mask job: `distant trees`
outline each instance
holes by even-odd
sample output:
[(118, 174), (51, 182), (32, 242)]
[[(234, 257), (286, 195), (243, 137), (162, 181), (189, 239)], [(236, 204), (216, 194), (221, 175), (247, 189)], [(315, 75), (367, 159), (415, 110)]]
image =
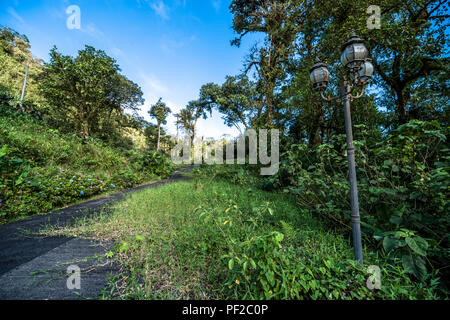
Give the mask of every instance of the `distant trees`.
[(130, 125), (130, 117), (124, 114), (125, 109), (134, 112), (139, 110), (138, 106), (144, 104), (143, 94), (139, 86), (120, 74), (120, 69), (115, 60), (107, 55), (104, 51), (96, 49), (87, 45), (84, 50), (79, 51), (78, 56), (74, 58), (60, 54), (55, 46), (50, 53), (50, 62), (46, 64), (40, 79), (40, 91), (53, 108), (53, 115), (66, 125), (81, 133), (82, 137), (86, 138), (96, 133), (100, 134), (103, 128), (110, 127), (118, 128)]
[(148, 113), (152, 118), (156, 119), (157, 123), (157, 142), (156, 151), (159, 151), (160, 147), (161, 128), (161, 124), (165, 125), (167, 122), (167, 117), (171, 112), (170, 108), (166, 106), (166, 105), (162, 100), (160, 97), (156, 104), (152, 105), (151, 108)]
[(177, 120), (177, 125), (184, 129), (185, 133), (189, 138), (192, 144), (195, 138), (197, 121), (201, 116), (201, 112), (200, 114), (199, 109), (195, 104), (195, 103), (191, 101), (186, 108), (182, 109), (179, 113), (175, 115)]
[(260, 0), (256, 1), (232, 0), (230, 7), (231, 12), (233, 15), (233, 28), (239, 36), (232, 41), (232, 45), (239, 46), (243, 38), (250, 33), (258, 33), (264, 35), (264, 40), (263, 44), (259, 46), (255, 45), (251, 51), (246, 61), (244, 75), (254, 67), (259, 88), (263, 95), (265, 111), (259, 115), (264, 119), (264, 124), (267, 128), (279, 125), (272, 121), (280, 119), (274, 114), (279, 112), (280, 105), (276, 101), (277, 86), (286, 76), (284, 65), (293, 51), (295, 40), (301, 28), (304, 17), (301, 9), (305, 7), (301, 5), (299, 1), (283, 0)]
[(43, 69), (42, 60), (38, 59), (34, 59), (30, 50), (30, 44), (28, 38), (24, 35), (22, 35), (10, 28), (0, 26), (0, 70), (3, 70), (0, 74), (0, 92), (19, 99), (22, 89), (27, 65), (30, 66), (29, 75), (27, 85), (26, 98), (29, 98), (35, 102), (41, 104), (43, 100), (38, 90), (36, 79)]
[(190, 139), (191, 142), (194, 143), (196, 132), (196, 127), (197, 123), (200, 118), (206, 119), (208, 112), (211, 116), (212, 111), (216, 104), (217, 90), (217, 86), (213, 84), (207, 84), (201, 88), (200, 93), (200, 98), (197, 100), (190, 101), (187, 106), (175, 115), (177, 128), (182, 128)]
[(261, 95), (258, 91), (257, 84), (245, 75), (227, 76), (225, 82), (221, 85), (217, 85), (213, 83), (205, 84), (200, 90), (200, 98), (196, 103), (202, 106), (207, 106), (209, 110), (216, 109), (221, 113), (226, 125), (235, 127), (240, 131), (248, 129), (255, 126), (263, 111), (264, 104), (261, 100)]

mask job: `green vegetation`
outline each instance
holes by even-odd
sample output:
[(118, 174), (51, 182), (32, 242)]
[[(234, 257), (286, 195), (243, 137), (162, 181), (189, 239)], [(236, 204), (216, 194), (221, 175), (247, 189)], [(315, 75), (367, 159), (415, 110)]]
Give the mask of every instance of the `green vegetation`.
[(366, 251), (367, 265), (374, 264), (381, 267), (381, 290), (370, 291), (366, 286), (368, 276), (365, 266), (361, 266), (353, 260), (353, 253), (349, 238), (319, 219), (313, 211), (301, 207), (292, 195), (262, 191), (254, 186), (251, 179), (237, 179), (233, 182), (223, 177), (229, 176), (238, 177), (232, 171), (219, 167), (205, 167), (196, 171), (191, 181), (175, 183), (129, 195), (127, 200), (117, 205), (114, 212), (91, 219), (81, 219), (72, 227), (61, 230), (47, 230), (46, 234), (61, 234), (92, 238), (102, 241), (113, 241), (117, 245), (107, 255), (115, 258), (128, 270), (113, 282), (114, 297), (125, 299), (432, 299), (437, 297), (438, 281), (427, 277), (426, 284), (415, 284), (406, 272), (389, 264), (385, 259), (371, 251)]
[[(121, 74), (119, 66), (104, 52), (88, 46), (79, 52), (77, 57), (64, 56), (54, 48), (50, 51), (51, 60), (43, 66), (42, 61), (33, 59), (28, 38), (6, 27), (0, 31), (0, 67), (7, 71), (0, 76), (0, 223), (31, 215), (45, 213), (81, 200), (135, 186), (142, 183), (167, 177), (175, 167), (165, 153), (158, 153), (152, 144), (153, 136), (148, 129), (151, 125), (136, 115), (139, 106), (144, 102), (140, 88)], [(23, 102), (19, 101), (26, 64), (30, 66), (26, 98)], [(169, 136), (162, 136), (166, 149), (175, 143)], [(133, 111), (131, 115), (124, 111)]]
[[(230, 44), (238, 46), (252, 33), (262, 37), (249, 51), (240, 74), (227, 76), (223, 84), (207, 83), (200, 88), (198, 97), (175, 115), (177, 128), (192, 141), (196, 138), (198, 120), (217, 110), (227, 125), (242, 129), (278, 129), (280, 133), (280, 171), (274, 176), (260, 177), (258, 165), (207, 167), (196, 173), (194, 180), (143, 192), (129, 197), (112, 215), (84, 221), (73, 229), (54, 232), (69, 232), (116, 242), (116, 249), (107, 255), (117, 257), (127, 269), (116, 289), (121, 298), (358, 299), (428, 299), (448, 297), (450, 273), (449, 198), (450, 193), (448, 55), (448, 2), (436, 0), (399, 1), (383, 0), (379, 3), (382, 10), (381, 29), (367, 29), (367, 9), (373, 1), (232, 0), (230, 5), (236, 37)], [(74, 57), (64, 56), (54, 48), (48, 63), (33, 59), (27, 37), (4, 27), (0, 33), (0, 68), (7, 71), (0, 76), (0, 220), (4, 221), (49, 210), (82, 199), (169, 175), (174, 168), (166, 154), (178, 141), (165, 133), (163, 127), (169, 110), (161, 98), (148, 112), (158, 124), (147, 123), (135, 113), (143, 102), (143, 94), (139, 86), (122, 75), (116, 61), (100, 50), (87, 46)], [(326, 62), (333, 75), (325, 95), (337, 96), (344, 72), (340, 60), (341, 46), (352, 30), (365, 40), (376, 72), (365, 96), (352, 102), (352, 106), (365, 267), (354, 263), (350, 242), (350, 210), (343, 107), (337, 99), (326, 103), (310, 85), (309, 72), (316, 58)], [(371, 292), (365, 285), (368, 264), (378, 265), (382, 271), (382, 288)], [(32, 67), (25, 102), (18, 101), (26, 63)]]
[(48, 103), (54, 107), (51, 116), (53, 120), (61, 126), (74, 132), (79, 132), (84, 139), (96, 134), (101, 137), (107, 135), (118, 136), (117, 130), (123, 127), (134, 126), (130, 123), (138, 120), (125, 114), (125, 110), (136, 112), (139, 105), (143, 104), (142, 92), (138, 86), (119, 73), (120, 69), (115, 60), (107, 56), (105, 52), (87, 46), (84, 50), (79, 51), (78, 56), (74, 58), (62, 55), (53, 48), (50, 53), (50, 62), (45, 65), (44, 71), (41, 75), (39, 85), (40, 91)]
[(161, 124), (167, 124), (167, 117), (171, 112), (171, 111), (162, 100), (162, 98), (160, 98), (156, 104), (152, 106), (150, 110), (149, 109), (149, 114), (151, 117), (156, 119), (157, 123), (157, 145), (156, 150), (159, 151), (160, 149)]
[(208, 83), (201, 87), (198, 99), (189, 103), (190, 110), (217, 110), (222, 114), (226, 124), (241, 129), (279, 129), (281, 133), (280, 142), (280, 170), (277, 175), (263, 179), (258, 178), (257, 168), (246, 166), (232, 174), (228, 174), (228, 179), (251, 179), (263, 189), (272, 192), (282, 192), (293, 195), (302, 209), (309, 210), (345, 235), (349, 235), (350, 210), (344, 117), (341, 101), (324, 102), (310, 83), (309, 72), (316, 58), (326, 62), (332, 76), (325, 95), (339, 96), (338, 90), (345, 74), (340, 58), (341, 48), (351, 31), (355, 31), (365, 41), (375, 68), (372, 84), (362, 98), (352, 101), (352, 118), (354, 126), (358, 181), (364, 245), (384, 256), (392, 265), (401, 267), (416, 283), (425, 284), (428, 277), (441, 278), (443, 295), (448, 295), (450, 257), (449, 216), (450, 175), (449, 142), (448, 38), (446, 34), (449, 4), (441, 1), (406, 1), (386, 0), (379, 3), (382, 12), (381, 29), (368, 29), (366, 9), (373, 4), (369, 1), (274, 1), (268, 0), (250, 1), (233, 0), (230, 5), (236, 37), (230, 44), (238, 46), (251, 34), (258, 34), (263, 40), (255, 43), (245, 60), (241, 74), (227, 77), (223, 84)]
[[(416, 120), (403, 125), (392, 131), (384, 138), (380, 138), (378, 130), (369, 130), (363, 125), (357, 126), (355, 143), (360, 201), (364, 241), (366, 246), (379, 249), (393, 261), (399, 258), (402, 262), (402, 267), (418, 281), (422, 281), (428, 273), (439, 271), (440, 279), (448, 279), (449, 251), (450, 238), (448, 232), (449, 219), (450, 149), (446, 139), (448, 135), (448, 128), (442, 128), (435, 122), (424, 122)], [(306, 144), (292, 144), (281, 157), (280, 170), (277, 175), (262, 179), (258, 185), (265, 190), (280, 190), (296, 196), (301, 207), (310, 210), (341, 229), (343, 233), (348, 233), (350, 216), (349, 190), (347, 176), (347, 163), (345, 145), (345, 135), (336, 135), (327, 143), (310, 149)]]
[(4, 70), (0, 75), (0, 92), (14, 97), (19, 98), (21, 94), (26, 71), (26, 64), (30, 65), (29, 73), (27, 94), (26, 97), (26, 102), (31, 101), (40, 104), (43, 100), (39, 93), (37, 82), (37, 77), (42, 71), (42, 60), (34, 59), (30, 50), (30, 44), (26, 35), (22, 35), (11, 29), (0, 25), (0, 70)]
[(65, 206), (79, 200), (102, 194), (115, 192), (121, 189), (130, 188), (142, 183), (168, 176), (174, 169), (172, 162), (165, 155), (151, 151), (141, 152), (134, 150), (129, 150), (125, 152), (110, 146), (98, 139), (92, 138), (88, 140), (83, 139), (74, 134), (65, 134), (51, 128), (45, 123), (18, 112), (8, 105), (0, 105), (0, 139), (2, 146), (0, 153), (0, 205), (1, 211), (0, 220), (4, 221), (34, 214), (44, 213), (56, 208)]

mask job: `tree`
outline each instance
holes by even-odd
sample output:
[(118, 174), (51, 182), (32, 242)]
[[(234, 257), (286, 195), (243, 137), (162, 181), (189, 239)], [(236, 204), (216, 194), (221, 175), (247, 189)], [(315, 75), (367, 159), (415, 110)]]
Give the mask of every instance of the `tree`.
[(373, 51), (375, 71), (382, 81), (383, 86), (390, 95), (395, 97), (394, 104), (395, 114), (399, 124), (403, 124), (411, 119), (409, 111), (412, 107), (413, 97), (420, 87), (420, 82), (426, 78), (427, 82), (443, 74), (448, 78), (448, 58), (444, 57), (448, 43), (445, 33), (448, 16), (449, 3), (441, 0), (421, 0), (413, 2), (402, 2), (392, 1), (386, 1), (387, 6), (383, 13), (383, 19), (386, 24), (386, 29), (382, 28), (379, 33), (368, 36), (369, 44)]
[[(249, 72), (254, 66), (264, 98), (265, 108), (265, 125), (269, 127), (273, 127), (273, 122), (274, 114), (280, 112), (275, 100), (276, 88), (281, 80), (286, 76), (283, 66), (284, 63), (292, 52), (294, 42), (298, 33), (302, 26), (303, 8), (300, 4), (300, 1), (282, 0), (255, 0), (251, 1), (243, 0), (233, 0), (230, 6), (231, 13), (233, 14), (233, 28), (239, 36), (232, 41), (232, 45), (239, 46), (243, 37), (250, 33), (262, 33), (264, 36), (264, 45), (260, 47), (255, 45), (250, 53), (246, 64), (244, 73)], [(277, 117), (277, 125), (279, 125)]]
[(235, 126), (241, 132), (240, 124), (246, 129), (253, 127), (261, 116), (263, 107), (256, 83), (252, 81), (245, 75), (227, 76), (225, 81), (221, 86), (211, 83), (201, 86), (199, 103), (218, 110), (223, 115), (222, 118), (229, 127)]
[(167, 134), (166, 133), (163, 128), (158, 128), (158, 126), (151, 123), (147, 123), (144, 128), (144, 136), (146, 137), (146, 141), (148, 146), (151, 150), (155, 150), (157, 149), (158, 141), (159, 136), (163, 136)]
[(30, 68), (27, 84), (26, 99), (42, 106), (43, 99), (39, 92), (36, 79), (43, 69), (42, 60), (38, 59), (34, 59), (30, 50), (30, 44), (28, 38), (9, 28), (0, 26), (0, 70), (2, 70), (0, 77), (0, 91), (5, 94), (18, 98), (20, 97), (23, 86), (27, 64)]
[(190, 101), (188, 105), (177, 114), (175, 116), (177, 120), (177, 125), (181, 126), (189, 137), (192, 144), (195, 138), (196, 129), (196, 125), (198, 120), (202, 115), (202, 108), (194, 101)]
[[(115, 60), (107, 55), (104, 51), (96, 49), (87, 45), (84, 50), (79, 51), (77, 58), (65, 56), (58, 52), (55, 46), (50, 52), (50, 62), (45, 65), (45, 69), (41, 77), (40, 90), (50, 105), (54, 106), (54, 116), (58, 118), (68, 126), (73, 126), (85, 139), (93, 133), (98, 133), (101, 129), (100, 125), (102, 120), (111, 122), (114, 116), (123, 116), (124, 110), (139, 111), (138, 106), (144, 104), (143, 94), (139, 86), (120, 74), (120, 69)], [(125, 122), (117, 121), (118, 126)]]
[(150, 110), (149, 111), (149, 115), (154, 118), (156, 119), (157, 123), (158, 136), (157, 137), (157, 144), (156, 151), (159, 151), (160, 148), (161, 124), (165, 125), (168, 122), (166, 121), (167, 117), (171, 112), (170, 108), (166, 106), (166, 105), (162, 100), (162, 98), (159, 98), (158, 102), (152, 106)]
[[(420, 113), (410, 113), (409, 109), (414, 109), (414, 104), (418, 102), (414, 97), (428, 95), (417, 92), (423, 90), (428, 91), (428, 87), (422, 85), (422, 81), (431, 82), (437, 78), (448, 78), (448, 59), (447, 55), (448, 41), (446, 35), (449, 3), (442, 0), (419, 0), (415, 1), (393, 0), (384, 0), (377, 3), (381, 9), (381, 28), (377, 30), (371, 30), (367, 28), (367, 8), (374, 3), (369, 0), (354, 1), (348, 0), (332, 0), (328, 1), (313, 1), (305, 29), (312, 38), (311, 43), (313, 50), (328, 58), (328, 63), (332, 65), (339, 65), (340, 47), (348, 34), (353, 30), (362, 38), (366, 40), (368, 48), (372, 55), (375, 72), (375, 79), (379, 92), (379, 106), (393, 112), (394, 124), (403, 124)], [(447, 90), (440, 90), (444, 95)], [(438, 103), (433, 107), (440, 108)]]

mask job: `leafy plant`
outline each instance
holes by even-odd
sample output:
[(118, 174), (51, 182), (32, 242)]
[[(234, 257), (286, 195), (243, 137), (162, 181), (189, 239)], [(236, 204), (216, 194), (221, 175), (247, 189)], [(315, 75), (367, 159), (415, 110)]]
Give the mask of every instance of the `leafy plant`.
[(124, 153), (119, 150), (108, 145), (98, 139), (92, 138), (84, 140), (75, 135), (66, 134), (26, 114), (20, 113), (9, 105), (0, 105), (0, 139), (4, 145), (0, 145), (0, 218), (1, 222), (25, 216), (44, 213), (69, 204), (98, 195), (130, 188), (152, 179), (169, 176), (173, 169), (173, 165), (167, 157), (162, 154), (151, 153), (147, 154), (134, 150)]
[[(369, 129), (363, 125), (356, 126), (355, 135), (355, 148), (357, 164), (358, 184), (363, 236), (366, 243), (376, 247), (384, 247), (392, 262), (400, 263), (407, 273), (413, 275), (419, 281), (425, 281), (428, 270), (441, 269), (442, 277), (446, 278), (449, 261), (448, 256), (450, 242), (447, 229), (450, 222), (449, 217), (450, 153), (447, 140), (448, 128), (441, 128), (436, 121), (426, 122), (414, 120), (407, 123), (390, 132), (384, 137), (377, 135), (377, 129)], [(272, 177), (260, 179), (259, 186), (266, 190), (279, 190), (296, 195), (299, 205), (312, 211), (347, 234), (349, 230), (350, 210), (345, 135), (335, 135), (328, 143), (312, 148), (304, 144), (294, 144), (282, 155), (279, 173)]]
[(413, 274), (417, 279), (422, 280), (427, 273), (427, 271), (425, 259), (427, 255), (427, 250), (429, 246), (426, 240), (419, 236), (415, 236), (414, 232), (402, 228), (398, 231), (384, 233), (383, 246), (386, 252), (394, 257), (400, 257), (404, 267), (407, 272)]

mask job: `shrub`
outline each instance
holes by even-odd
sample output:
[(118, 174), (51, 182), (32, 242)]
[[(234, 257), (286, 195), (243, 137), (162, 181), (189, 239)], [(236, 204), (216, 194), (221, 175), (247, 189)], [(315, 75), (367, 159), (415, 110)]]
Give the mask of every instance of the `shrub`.
[[(363, 126), (357, 126), (355, 145), (360, 203), (363, 231), (366, 240), (381, 248), (393, 262), (400, 258), (404, 269), (418, 280), (423, 280), (430, 269), (440, 268), (449, 264), (449, 241), (448, 226), (450, 221), (449, 216), (450, 150), (447, 143), (448, 129), (442, 128), (435, 122), (412, 121), (391, 132), (385, 137), (374, 139), (375, 135)], [(345, 135), (337, 135), (329, 143), (312, 148), (302, 144), (294, 145), (283, 155), (278, 175), (263, 179), (260, 186), (266, 189), (280, 189), (296, 195), (300, 205), (311, 210), (337, 226), (347, 225), (350, 220), (350, 210)], [(442, 269), (443, 278), (449, 278), (445, 273)]]
[[(222, 264), (215, 277), (219, 283), (220, 292), (228, 299), (432, 299), (437, 297), (435, 291), (440, 281), (429, 277), (425, 280), (428, 285), (418, 286), (407, 276), (407, 272), (397, 268), (392, 268), (390, 262), (369, 252), (364, 267), (355, 261), (344, 240), (335, 234), (318, 231), (324, 226), (318, 226), (316, 231), (312, 221), (305, 217), (306, 211), (302, 214), (287, 207), (288, 212), (283, 213), (283, 209), (270, 202), (265, 202), (255, 207), (249, 207), (230, 196), (228, 201), (226, 194), (216, 195), (221, 199), (222, 207), (202, 206), (196, 209), (198, 220), (193, 222), (194, 230), (188, 227), (184, 232), (190, 235), (197, 235), (190, 252), (194, 254), (206, 254), (212, 258), (220, 252), (227, 252), (220, 257)], [(369, 276), (367, 266), (371, 264), (380, 266), (382, 283), (380, 290), (368, 290), (367, 283)], [(287, 200), (279, 196), (280, 204)], [(332, 241), (334, 245), (330, 248)]]
[(174, 165), (170, 158), (160, 152), (146, 151), (143, 155), (141, 159), (141, 169), (146, 172), (159, 176), (166, 177), (172, 173), (174, 169)]

